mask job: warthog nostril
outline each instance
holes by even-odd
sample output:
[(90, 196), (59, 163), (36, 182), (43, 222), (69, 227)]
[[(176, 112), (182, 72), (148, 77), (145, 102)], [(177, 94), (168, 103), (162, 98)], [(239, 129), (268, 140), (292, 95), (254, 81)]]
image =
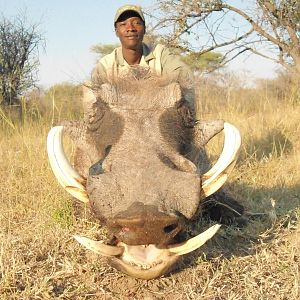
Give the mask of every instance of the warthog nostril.
[(107, 221), (107, 224), (110, 229), (110, 232), (119, 240), (129, 245), (156, 244), (166, 244), (171, 240), (182, 230), (183, 226), (182, 220), (178, 216), (170, 215), (159, 211), (157, 207), (153, 205), (146, 205), (140, 202), (134, 202), (128, 209), (121, 212), (117, 215)]
[(176, 229), (177, 229), (178, 225), (179, 224), (170, 224), (172, 225), (168, 225), (163, 228), (164, 232), (168, 234), (169, 233), (170, 233)]

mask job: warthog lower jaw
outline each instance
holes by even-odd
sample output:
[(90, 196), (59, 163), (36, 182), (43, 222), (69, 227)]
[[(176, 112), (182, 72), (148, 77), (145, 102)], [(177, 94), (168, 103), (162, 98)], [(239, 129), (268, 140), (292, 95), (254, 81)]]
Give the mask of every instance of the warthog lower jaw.
[(164, 261), (160, 260), (159, 261), (151, 263), (150, 265), (148, 264), (137, 264), (133, 261), (130, 261), (129, 263), (130, 265), (140, 269), (143, 270), (148, 270), (162, 263)]
[(164, 247), (152, 244), (148, 245), (128, 245), (122, 242), (118, 242), (115, 246), (106, 245), (100, 241), (95, 241), (85, 237), (75, 236), (74, 237), (78, 242), (90, 250), (96, 253), (109, 258), (109, 263), (117, 269), (131, 276), (146, 279), (152, 279), (161, 276), (170, 270), (174, 263), (178, 260), (180, 256), (191, 252), (199, 248), (216, 234), (221, 225), (217, 224), (211, 227), (204, 232), (182, 243), (178, 244), (168, 245)]

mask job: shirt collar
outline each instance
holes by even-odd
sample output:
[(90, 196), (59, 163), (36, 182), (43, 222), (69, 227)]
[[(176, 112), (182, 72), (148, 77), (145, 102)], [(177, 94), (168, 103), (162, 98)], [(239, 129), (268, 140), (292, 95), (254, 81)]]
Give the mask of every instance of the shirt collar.
[[(141, 60), (142, 62), (143, 58), (147, 62), (155, 58), (153, 54), (153, 52), (151, 48), (147, 45), (143, 43), (143, 56)], [(116, 57), (118, 65), (123, 66), (128, 65), (123, 56), (122, 51), (122, 47), (118, 47), (116, 50)]]

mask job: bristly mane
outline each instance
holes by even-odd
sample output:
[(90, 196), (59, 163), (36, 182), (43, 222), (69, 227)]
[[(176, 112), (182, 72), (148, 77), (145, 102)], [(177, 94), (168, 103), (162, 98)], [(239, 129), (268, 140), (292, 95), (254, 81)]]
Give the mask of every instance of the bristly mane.
[(178, 105), (183, 100), (180, 85), (169, 77), (164, 77), (158, 76), (148, 71), (150, 70), (137, 66), (131, 67), (126, 77), (120, 76), (109, 82), (104, 83), (100, 80), (93, 82), (92, 88), (97, 97), (110, 106), (119, 107), (125, 109), (146, 109), (144, 110), (162, 109)]

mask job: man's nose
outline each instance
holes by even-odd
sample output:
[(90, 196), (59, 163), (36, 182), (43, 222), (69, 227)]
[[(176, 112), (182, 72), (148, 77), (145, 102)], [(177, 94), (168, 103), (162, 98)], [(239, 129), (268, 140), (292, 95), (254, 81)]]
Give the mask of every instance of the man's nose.
[(126, 26), (126, 30), (129, 31), (135, 31), (136, 30), (133, 24), (132, 23), (128, 23)]

